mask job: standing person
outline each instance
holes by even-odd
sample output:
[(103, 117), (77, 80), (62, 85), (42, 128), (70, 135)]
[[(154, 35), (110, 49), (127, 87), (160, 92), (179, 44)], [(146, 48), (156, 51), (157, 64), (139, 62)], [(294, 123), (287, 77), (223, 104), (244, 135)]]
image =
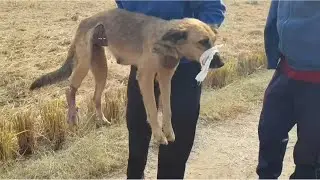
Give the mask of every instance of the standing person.
[[(186, 60), (182, 60), (179, 65), (172, 80), (171, 104), (172, 110), (172, 123), (176, 138), (174, 143), (169, 143), (169, 145), (160, 145), (158, 157), (158, 167), (157, 178), (164, 179), (162, 178), (183, 179), (184, 175), (186, 163), (193, 145), (197, 121), (199, 116), (201, 88), (197, 83), (195, 79), (196, 75), (200, 72), (201, 68), (199, 64)], [(136, 77), (137, 69), (132, 65), (129, 77), (127, 93), (128, 100), (126, 117), (129, 134), (129, 156), (127, 170), (127, 179), (140, 179), (144, 177), (144, 171), (147, 159), (149, 143), (151, 138), (151, 130), (147, 121), (146, 113)], [(186, 17), (194, 17), (218, 28), (224, 20), (225, 6), (220, 0), (214, 1), (116, 1), (118, 7), (127, 10), (157, 17), (168, 20), (173, 19), (180, 19)], [(155, 88), (156, 97), (159, 97), (159, 88), (157, 84)]]
[(265, 97), (258, 128), (260, 144), (259, 149), (259, 160), (257, 171), (259, 178), (266, 179), (274, 179), (279, 177), (282, 171), (283, 161), (288, 141), (288, 133), (296, 123), (298, 140), (294, 148), (294, 155), (295, 169), (290, 178), (298, 178), (302, 179), (313, 178), (319, 178), (320, 156), (320, 34), (320, 1), (299, 1), (273, 0), (271, 4), (265, 30), (265, 47), (268, 60), (268, 69), (276, 69), (275, 73), (265, 93)]

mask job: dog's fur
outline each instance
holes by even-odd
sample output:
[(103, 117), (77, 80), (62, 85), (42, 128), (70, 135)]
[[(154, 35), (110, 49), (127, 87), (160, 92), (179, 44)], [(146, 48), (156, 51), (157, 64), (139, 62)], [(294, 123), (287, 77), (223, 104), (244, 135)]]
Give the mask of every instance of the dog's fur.
[[(82, 20), (78, 28), (68, 53), (67, 59), (60, 69), (42, 76), (33, 82), (30, 88), (31, 90), (67, 79), (71, 74), (70, 87), (66, 92), (66, 96), (68, 104), (68, 122), (73, 124), (76, 123), (76, 116), (77, 112), (75, 102), (76, 92), (90, 68), (94, 76), (96, 85), (93, 100), (94, 98), (98, 120), (109, 123), (103, 114), (101, 108), (101, 96), (106, 83), (107, 73), (107, 64), (104, 50), (104, 46), (107, 46), (114, 56), (119, 64), (126, 65), (135, 65), (138, 69), (137, 78), (143, 99), (149, 123), (151, 127), (154, 137), (162, 144), (168, 144), (168, 141), (174, 141), (175, 137), (171, 122), (171, 108), (170, 104), (171, 84), (171, 79), (182, 57), (199, 62), (199, 59), (203, 52), (212, 47), (216, 40), (216, 35), (217, 31), (206, 24), (196, 19), (190, 18), (172, 20), (168, 21), (154, 17), (119, 9), (114, 9), (102, 12), (83, 20)], [(157, 120), (157, 110), (153, 88), (155, 75), (159, 83), (163, 108), (163, 132), (161, 122)], [(216, 55), (210, 67), (218, 68), (222, 67), (224, 62)]]

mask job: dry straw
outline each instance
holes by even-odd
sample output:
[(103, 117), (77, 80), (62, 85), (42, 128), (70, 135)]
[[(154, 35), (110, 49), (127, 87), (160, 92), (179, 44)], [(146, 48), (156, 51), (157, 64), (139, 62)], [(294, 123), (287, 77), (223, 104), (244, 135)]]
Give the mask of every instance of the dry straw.
[(61, 148), (62, 144), (65, 140), (67, 127), (66, 118), (66, 114), (65, 110), (66, 108), (66, 104), (64, 100), (54, 100), (52, 101), (41, 105), (40, 110), (41, 123), (42, 127), (42, 131), (41, 133), (46, 140), (50, 142), (52, 149), (57, 150)]

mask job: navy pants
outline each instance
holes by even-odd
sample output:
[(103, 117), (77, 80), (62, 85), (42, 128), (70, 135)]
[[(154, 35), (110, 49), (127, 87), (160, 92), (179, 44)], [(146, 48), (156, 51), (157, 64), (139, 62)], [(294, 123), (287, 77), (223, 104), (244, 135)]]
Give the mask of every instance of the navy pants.
[(257, 168), (257, 173), (261, 179), (275, 179), (279, 177), (281, 173), (283, 164), (283, 159), (285, 154), (288, 141), (288, 133), (296, 123), (298, 140), (294, 148), (294, 154), (295, 170), (290, 178), (297, 179), (317, 178), (320, 174), (318, 172), (319, 168), (320, 146), (320, 84), (315, 84), (294, 80), (289, 78), (278, 69), (275, 73), (271, 81), (266, 90), (258, 130), (260, 144), (259, 145), (259, 162)]
[[(189, 63), (184, 63), (179, 65), (172, 79), (171, 105), (172, 111), (172, 122), (176, 137), (175, 142), (160, 146), (158, 157), (158, 168), (157, 179), (181, 179), (184, 177), (185, 167), (193, 145), (197, 121), (199, 116), (200, 104), (201, 86), (198, 85), (195, 78), (201, 69), (200, 65), (197, 63), (191, 62)], [(151, 129), (147, 121), (146, 114), (136, 77), (137, 68), (131, 66), (131, 70), (128, 83), (127, 95), (128, 99), (126, 119), (127, 119), (127, 126), (129, 133), (129, 156), (127, 170), (127, 179), (140, 179), (144, 177), (144, 171), (147, 159), (149, 143), (151, 138)], [(155, 84), (155, 93), (158, 100), (159, 92), (158, 84)]]

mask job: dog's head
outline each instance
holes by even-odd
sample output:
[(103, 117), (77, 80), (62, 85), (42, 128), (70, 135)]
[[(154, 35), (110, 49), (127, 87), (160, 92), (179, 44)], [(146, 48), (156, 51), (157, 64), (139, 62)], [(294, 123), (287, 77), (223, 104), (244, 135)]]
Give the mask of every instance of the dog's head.
[[(153, 51), (161, 56), (161, 63), (163, 67), (168, 68), (172, 68), (176, 67), (182, 57), (184, 57), (192, 61), (196, 61), (200, 63), (200, 56), (207, 50), (214, 46), (216, 41), (217, 35), (217, 29), (214, 27), (204, 23), (202, 21), (192, 18), (186, 18), (181, 20), (173, 20), (171, 28), (167, 31), (164, 34), (159, 41), (154, 44)], [(213, 68), (219, 68), (224, 65), (221, 59), (219, 54), (216, 54), (211, 62), (210, 67)]]

